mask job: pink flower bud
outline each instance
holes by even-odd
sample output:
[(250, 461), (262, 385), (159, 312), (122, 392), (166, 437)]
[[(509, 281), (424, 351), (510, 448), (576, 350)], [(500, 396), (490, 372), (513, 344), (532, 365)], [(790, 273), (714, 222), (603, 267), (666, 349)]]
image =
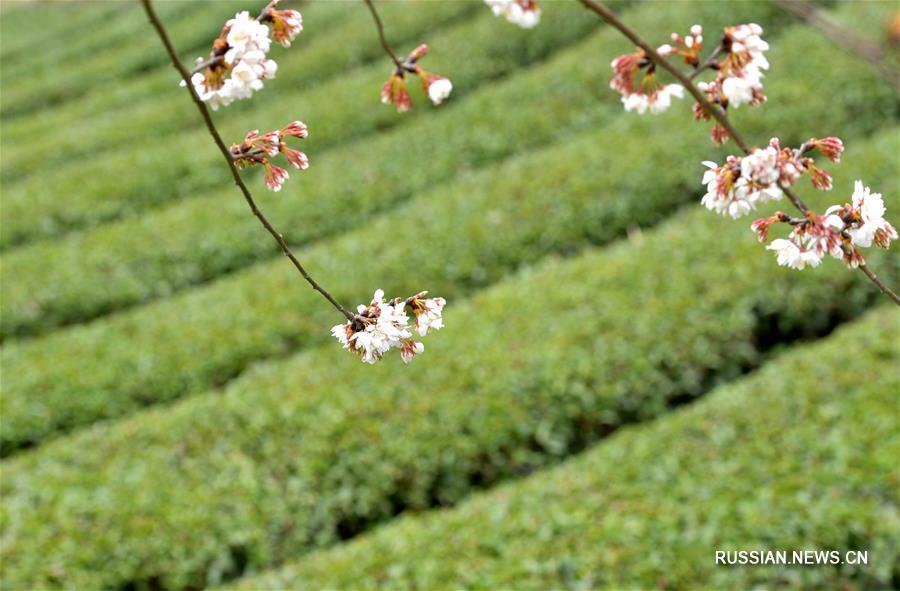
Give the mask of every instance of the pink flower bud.
[(293, 40), (303, 30), (301, 14), (295, 10), (271, 10), (268, 14), (272, 24), (272, 35), (273, 39), (284, 47), (290, 47)]
[(891, 224), (886, 221), (883, 221), (882, 225), (875, 231), (873, 240), (875, 245), (881, 248), (885, 249), (889, 248), (891, 240), (898, 240), (898, 232)]
[(785, 214), (777, 211), (775, 215), (759, 219), (753, 222), (751, 226), (752, 231), (758, 235), (759, 242), (763, 242), (767, 239), (771, 226), (775, 223), (781, 221)]
[(398, 112), (405, 112), (411, 107), (411, 100), (402, 75), (394, 72), (383, 86), (381, 90), (381, 99), (384, 104), (394, 104)]
[(807, 163), (807, 167), (810, 173), (810, 178), (814, 187), (821, 190), (832, 190), (832, 178), (829, 173), (817, 167), (811, 163)]
[(414, 63), (420, 59), (426, 54), (428, 50), (428, 46), (425, 44), (421, 44), (412, 51), (409, 55), (409, 61)]
[(265, 168), (264, 182), (269, 189), (275, 192), (280, 191), (284, 183), (289, 177), (287, 170), (281, 168), (267, 161), (262, 164)]
[(294, 121), (280, 131), (280, 135), (282, 138), (286, 136), (291, 136), (299, 138), (306, 138), (308, 135), (308, 128), (302, 121)]
[(293, 167), (297, 169), (304, 170), (309, 167), (309, 162), (307, 156), (303, 152), (289, 148), (286, 144), (282, 142), (279, 148)]
[(850, 268), (854, 269), (862, 265), (865, 265), (865, 259), (859, 250), (854, 247), (850, 247), (847, 252), (844, 252), (842, 258), (844, 263)]
[(833, 162), (840, 162), (840, 158), (844, 150), (844, 144), (840, 138), (834, 136), (830, 136), (822, 139), (818, 139), (812, 138), (807, 142), (819, 150), (822, 154)]
[(672, 55), (676, 51), (674, 47), (669, 44), (665, 44), (657, 47), (657, 53), (662, 56), (667, 56)]
[(416, 356), (424, 351), (424, 345), (420, 342), (410, 339), (406, 339), (401, 342), (400, 353), (402, 361), (407, 364)]
[(725, 128), (721, 126), (717, 123), (713, 127), (711, 131), (711, 137), (714, 142), (718, 145), (722, 145), (728, 140), (730, 136), (728, 132)]

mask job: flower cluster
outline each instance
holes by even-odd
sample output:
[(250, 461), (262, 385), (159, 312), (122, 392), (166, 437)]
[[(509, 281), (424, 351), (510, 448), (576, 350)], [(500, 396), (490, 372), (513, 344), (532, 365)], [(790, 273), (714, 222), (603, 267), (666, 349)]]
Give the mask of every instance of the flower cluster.
[(411, 52), (404, 62), (400, 66), (395, 68), (388, 80), (383, 86), (381, 92), (381, 101), (386, 104), (394, 104), (398, 112), (405, 112), (411, 107), (411, 99), (406, 86), (405, 76), (408, 72), (421, 78), (424, 93), (428, 96), (435, 106), (441, 104), (450, 94), (452, 90), (452, 84), (450, 80), (444, 77), (430, 73), (421, 68), (418, 62), (427, 52), (427, 45), (421, 44)]
[(878, 247), (886, 249), (890, 247), (890, 241), (898, 238), (897, 230), (883, 217), (886, 211), (881, 193), (871, 193), (869, 187), (864, 187), (862, 181), (856, 180), (851, 204), (835, 205), (826, 210), (826, 215), (834, 216), (840, 219), (843, 225), (841, 229), (846, 232), (852, 245), (856, 247), (870, 247), (873, 243)]
[[(830, 206), (822, 216), (808, 210), (803, 218), (792, 218), (780, 210), (771, 216), (758, 219), (751, 224), (751, 230), (756, 233), (761, 243), (767, 239), (772, 225), (782, 222), (793, 227), (788, 237), (774, 240), (766, 249), (776, 252), (778, 264), (800, 270), (808, 266), (817, 267), (826, 255), (843, 260), (851, 269), (865, 263), (860, 249), (874, 245), (886, 249), (898, 236), (897, 230), (884, 219), (885, 207), (881, 195), (870, 190), (857, 179), (850, 203)], [(780, 147), (777, 139), (773, 139), (766, 151), (774, 152), (775, 158), (767, 157), (766, 162), (759, 170), (751, 170), (750, 177), (768, 175), (783, 187), (791, 186), (803, 174), (809, 171), (814, 187), (824, 190), (832, 189), (831, 175), (816, 167), (812, 159), (805, 154), (815, 149), (833, 162), (839, 162), (844, 148), (843, 142), (835, 136), (821, 139), (812, 138), (795, 150)], [(711, 176), (705, 176), (704, 181), (712, 181), (708, 186), (709, 192), (704, 198), (704, 204), (711, 209), (710, 202), (721, 197), (710, 197), (718, 188)], [(752, 202), (748, 200), (735, 207), (745, 213), (761, 200)], [(744, 164), (761, 150), (757, 150), (740, 161), (742, 179), (744, 174)], [(733, 175), (736, 159), (732, 156), (726, 165)], [(721, 185), (729, 183), (723, 171)]]
[(726, 28), (723, 44), (727, 54), (725, 58), (719, 65), (717, 80), (723, 96), (728, 105), (737, 107), (741, 104), (755, 104), (766, 101), (766, 97), (762, 93), (762, 70), (769, 69), (769, 64), (763, 53), (769, 49), (768, 43), (761, 38), (762, 28), (754, 23)]
[(853, 203), (830, 206), (822, 217), (812, 213), (805, 219), (792, 219), (782, 212), (778, 212), (773, 216), (756, 220), (750, 227), (764, 242), (773, 223), (782, 222), (792, 225), (793, 229), (787, 239), (775, 239), (766, 249), (776, 251), (778, 264), (800, 270), (808, 266), (817, 267), (826, 254), (841, 260), (849, 267), (854, 268), (866, 263), (860, 249), (875, 246), (885, 249), (889, 248), (891, 240), (898, 239), (897, 230), (884, 218), (885, 208), (881, 194), (873, 192), (858, 179), (851, 198)]
[(260, 135), (258, 130), (249, 131), (242, 143), (231, 145), (230, 151), (236, 165), (241, 168), (245, 168), (261, 165), (265, 168), (264, 182), (270, 190), (278, 192), (289, 177), (287, 170), (271, 163), (270, 159), (280, 153), (284, 155), (292, 167), (302, 170), (308, 168), (309, 164), (308, 158), (303, 152), (289, 148), (283, 138), (290, 136), (301, 138), (307, 137), (308, 133), (306, 125), (299, 121), (294, 121), (282, 129)]
[[(768, 43), (761, 38), (762, 28), (754, 22), (726, 28), (719, 51), (725, 54), (723, 58), (711, 66), (719, 73), (713, 81), (697, 83), (698, 88), (706, 93), (709, 101), (726, 109), (730, 106), (737, 108), (742, 104), (755, 105), (765, 101), (762, 82), (763, 71), (769, 69), (769, 63), (763, 53), (769, 49)], [(721, 144), (728, 139), (727, 131), (716, 122), (711, 133), (714, 142)], [(696, 102), (693, 108), (695, 120), (710, 120), (711, 116), (702, 105)]]
[[(689, 35), (682, 37), (675, 32), (670, 35), (671, 42), (654, 49), (620, 21), (601, 3), (583, 3), (639, 47), (635, 52), (619, 56), (611, 64), (614, 74), (609, 86), (621, 93), (625, 111), (658, 112), (667, 109), (673, 96), (681, 96), (683, 88), (673, 92), (655, 80), (655, 66), (664, 67), (688, 87), (697, 102), (692, 106), (695, 120), (714, 121), (711, 134), (714, 143), (724, 144), (732, 133), (746, 156), (728, 156), (722, 165), (709, 161), (703, 163), (708, 169), (701, 179), (707, 190), (700, 202), (708, 209), (735, 218), (746, 215), (763, 203), (788, 197), (803, 216), (795, 219), (782, 212), (755, 221), (751, 226), (761, 242), (767, 239), (772, 224), (783, 223), (793, 226), (789, 236), (774, 240), (767, 248), (776, 252), (778, 264), (798, 269), (819, 265), (826, 254), (841, 259), (850, 267), (865, 265), (860, 249), (873, 245), (886, 249), (899, 233), (884, 217), (885, 208), (882, 198), (857, 180), (851, 203), (829, 207), (823, 216), (810, 210), (790, 188), (806, 173), (814, 188), (830, 191), (833, 185), (831, 174), (819, 167), (808, 153), (815, 150), (833, 162), (839, 162), (844, 146), (838, 137), (812, 138), (796, 149), (782, 147), (775, 137), (766, 148), (748, 149), (727, 119), (729, 107), (752, 106), (766, 101), (762, 80), (770, 65), (765, 55), (770, 45), (762, 38), (763, 28), (754, 23), (726, 27), (720, 43), (702, 60), (700, 56), (703, 46), (703, 27), (692, 25)], [(900, 297), (885, 286), (870, 272), (865, 274), (896, 303), (900, 304)], [(668, 58), (679, 55), (692, 71), (681, 74)], [(693, 84), (693, 80), (708, 68), (716, 72), (714, 80)]]
[[(359, 305), (354, 320), (334, 326), (331, 331), (333, 335), (345, 348), (360, 356), (363, 362), (373, 364), (391, 349), (399, 349), (402, 361), (407, 364), (417, 355), (424, 351), (424, 344), (413, 339), (412, 329), (420, 336), (425, 336), (430, 330), (440, 330), (443, 326), (442, 312), (446, 302), (443, 298), (423, 298), (428, 292), (421, 292), (404, 300), (398, 297), (385, 302), (383, 290), (376, 290), (369, 306)], [(414, 325), (411, 330), (407, 308), (414, 314)]]
[(747, 214), (759, 204), (771, 200), (780, 200), (784, 194), (778, 184), (780, 172), (777, 166), (777, 152), (771, 147), (764, 149), (757, 149), (744, 158), (729, 156), (721, 167), (712, 161), (702, 163), (710, 169), (705, 172), (701, 183), (707, 186), (707, 192), (700, 201), (708, 209), (724, 215), (729, 215), (735, 219)]
[(663, 57), (667, 57), (671, 55), (679, 55), (683, 57), (686, 64), (695, 67), (699, 65), (700, 61), (699, 55), (703, 47), (702, 26), (697, 23), (691, 27), (689, 35), (682, 37), (675, 32), (671, 33), (670, 38), (674, 45), (668, 44), (663, 45), (657, 48), (657, 52)]
[(198, 57), (198, 67), (206, 64), (206, 68), (193, 74), (191, 82), (198, 96), (215, 110), (220, 106), (226, 106), (235, 101), (251, 97), (254, 92), (262, 89), (264, 80), (274, 78), (277, 71), (277, 63), (267, 57), (271, 45), (270, 27), (263, 23), (271, 23), (271, 34), (275, 41), (288, 48), (302, 28), (302, 18), (299, 12), (292, 10), (275, 10), (278, 0), (273, 0), (263, 11), (259, 18), (252, 18), (247, 11), (238, 12), (234, 18), (227, 21), (219, 37), (215, 40), (209, 60), (205, 62)]
[(535, 27), (540, 21), (541, 12), (540, 8), (535, 0), (485, 0), (485, 2), (492, 10), (495, 16), (503, 16), (509, 22), (523, 28), (528, 29)]
[(829, 190), (832, 186), (832, 179), (829, 173), (816, 166), (814, 160), (805, 154), (815, 149), (834, 162), (838, 162), (844, 146), (839, 138), (829, 137), (822, 139), (812, 138), (796, 149), (782, 148), (778, 138), (773, 138), (767, 148), (754, 148), (749, 155), (743, 157), (729, 156), (721, 166), (709, 161), (702, 163), (709, 168), (701, 181), (708, 189), (701, 202), (707, 209), (736, 218), (746, 215), (760, 204), (772, 200), (780, 200), (783, 196), (783, 187), (793, 186), (802, 174), (809, 173), (813, 186), (822, 190)]
[[(655, 73), (655, 65), (646, 55), (644, 51), (640, 49), (636, 52), (619, 56), (610, 63), (615, 74), (609, 86), (622, 94), (622, 102), (626, 111), (636, 110), (640, 115), (649, 110), (656, 115), (670, 108), (672, 98), (682, 98), (684, 89), (681, 85), (675, 84), (663, 85), (657, 81)], [(640, 81), (636, 80), (638, 73), (641, 73)]]
[(841, 258), (843, 254), (841, 233), (842, 223), (838, 217), (832, 215), (820, 216), (813, 213), (803, 219), (794, 219), (779, 210), (772, 216), (754, 221), (750, 228), (758, 235), (761, 242), (765, 240), (772, 225), (777, 222), (788, 223), (794, 227), (787, 239), (775, 239), (766, 249), (775, 251), (778, 264), (800, 270), (808, 266), (815, 267), (819, 265), (824, 255), (829, 254), (836, 258)]

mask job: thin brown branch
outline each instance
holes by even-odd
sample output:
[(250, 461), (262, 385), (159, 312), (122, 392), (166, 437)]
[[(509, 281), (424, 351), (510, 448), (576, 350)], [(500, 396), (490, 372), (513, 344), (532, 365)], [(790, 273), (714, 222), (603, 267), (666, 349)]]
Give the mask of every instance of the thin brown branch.
[(715, 64), (716, 60), (724, 49), (721, 43), (703, 62), (696, 66), (694, 70), (686, 77), (692, 81), (701, 73)]
[(308, 283), (350, 321), (355, 321), (355, 316), (341, 304), (311, 276), (290, 249), (283, 236), (269, 221), (257, 206), (249, 190), (243, 181), (233, 160), (232, 155), (222, 139), (212, 120), (209, 110), (197, 94), (190, 82), (190, 74), (180, 60), (165, 28), (157, 16), (150, 0), (141, 0), (142, 5), (150, 21), (160, 38), (170, 58), (173, 65), (179, 72), (193, 101), (197, 107), (213, 140), (225, 159), (235, 183), (241, 191), (253, 214), (276, 241), (284, 255), (288, 257), (294, 266)]
[(859, 266), (859, 269), (886, 295), (898, 305), (900, 305), (900, 296), (892, 290), (877, 277), (876, 274), (866, 265), (864, 264)]
[(398, 57), (387, 41), (385, 36), (383, 23), (376, 9), (372, 0), (363, 0), (369, 9), (375, 22), (381, 45), (384, 50), (399, 70), (405, 69), (403, 63)]
[(218, 55), (220, 56), (215, 56), (197, 64), (190, 72), (191, 75), (200, 72), (209, 67), (215, 64), (220, 63), (224, 61), (224, 55)]
[[(710, 102), (694, 84), (691, 77), (683, 73), (674, 65), (659, 54), (654, 47), (647, 42), (628, 26), (613, 12), (601, 2), (597, 0), (579, 0), (586, 8), (594, 12), (644, 51), (648, 58), (655, 64), (663, 68), (673, 75), (691, 94), (704, 109), (718, 121), (745, 154), (750, 154), (749, 145), (732, 125), (725, 112), (721, 107)], [(900, 305), (900, 297), (882, 282), (866, 265), (862, 264), (859, 268), (883, 293), (893, 300), (895, 304)], [(812, 212), (791, 188), (780, 183), (779, 184), (793, 205), (802, 213), (805, 218), (809, 218)]]
[(886, 57), (885, 52), (882, 48), (843, 26), (816, 7), (813, 3), (806, 0), (773, 0), (780, 8), (818, 30), (833, 41), (851, 51), (869, 64), (879, 76), (885, 79), (900, 91), (900, 73), (885, 61)]
[(229, 152), (231, 159), (236, 163), (239, 161), (246, 159), (251, 159), (257, 161), (261, 161), (263, 157), (267, 155), (263, 150), (257, 149), (253, 149), (249, 151), (236, 154)]

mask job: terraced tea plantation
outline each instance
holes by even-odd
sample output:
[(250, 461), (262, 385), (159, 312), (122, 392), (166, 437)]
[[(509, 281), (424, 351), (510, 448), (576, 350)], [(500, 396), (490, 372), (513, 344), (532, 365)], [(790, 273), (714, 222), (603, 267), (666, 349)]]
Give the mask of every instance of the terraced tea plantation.
[[(900, 313), (866, 278), (833, 260), (800, 272), (781, 267), (749, 229), (750, 220), (719, 217), (701, 207), (703, 160), (721, 161), (737, 148), (712, 144), (707, 122), (693, 122), (687, 100), (656, 116), (626, 113), (610, 85), (610, 59), (632, 50), (628, 42), (573, 0), (543, 1), (541, 24), (531, 31), (514, 27), (477, 0), (378, 2), (389, 41), (402, 53), (428, 42), (427, 69), (453, 79), (452, 96), (435, 108), (412, 82), (413, 108), (403, 115), (378, 100), (391, 68), (365, 4), (346, 0), (284, 3), (303, 12), (304, 29), (291, 48), (272, 47), (279, 71), (263, 90), (213, 114), (226, 143), (300, 119), (308, 124), (309, 171), (296, 171), (280, 193), (267, 192), (256, 169), (242, 173), (261, 207), (314, 276), (347, 306), (367, 301), (378, 287), (393, 295), (429, 290), (448, 299), (444, 329), (426, 339), (426, 352), (406, 367), (396, 355), (370, 367), (340, 348), (328, 330), (344, 319), (303, 281), (250, 213), (138, 2), (5, 3), (0, 11), (0, 225), (0, 589), (157, 590), (244, 589), (727, 589), (760, 588), (880, 589), (900, 585)], [(849, 200), (856, 178), (884, 194), (888, 220), (900, 222), (900, 113), (897, 90), (878, 73), (898, 66), (888, 23), (900, 13), (898, 2), (822, 4), (828, 20), (880, 47), (882, 70), (768, 2), (620, 1), (611, 5), (629, 25), (656, 42), (699, 21), (713, 44), (723, 26), (757, 21), (770, 45), (765, 104), (733, 110), (733, 122), (755, 146), (774, 136), (793, 146), (812, 136), (840, 135), (847, 146), (829, 194), (798, 184), (803, 198), (816, 210)], [(244, 1), (159, 0), (154, 4), (186, 64), (203, 54), (234, 12), (262, 8)], [(716, 565), (716, 550), (837, 551), (837, 564)], [(867, 259), (887, 285), (900, 286), (900, 260), (894, 251), (866, 250)], [(843, 559), (857, 550), (868, 554), (862, 565)]]

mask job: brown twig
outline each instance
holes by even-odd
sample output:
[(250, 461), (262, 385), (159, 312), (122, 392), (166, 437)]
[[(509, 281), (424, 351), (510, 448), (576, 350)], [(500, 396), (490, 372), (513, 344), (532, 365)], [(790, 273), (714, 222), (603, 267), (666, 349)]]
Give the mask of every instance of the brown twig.
[[(732, 125), (725, 111), (721, 107), (710, 102), (694, 84), (691, 77), (683, 73), (673, 64), (664, 58), (647, 42), (628, 26), (613, 12), (601, 2), (597, 0), (579, 0), (586, 8), (594, 12), (644, 51), (648, 58), (655, 64), (663, 68), (673, 75), (688, 91), (707, 112), (718, 121), (745, 154), (750, 154), (750, 149), (748, 144)], [(883, 283), (864, 263), (858, 267), (883, 293), (893, 300), (895, 304), (900, 305), (900, 296)], [(782, 189), (794, 206), (803, 214), (805, 218), (809, 218), (812, 212), (790, 187), (779, 183)]]
[(384, 50), (394, 63), (398, 70), (404, 70), (404, 64), (398, 57), (387, 41), (384, 31), (383, 23), (372, 1), (373, 0), (363, 0), (369, 9), (375, 22), (381, 45)]
[(249, 159), (257, 161), (261, 161), (268, 154), (260, 149), (253, 149), (247, 152), (242, 152), (237, 154), (229, 152), (231, 158), (235, 163), (245, 159)]
[(310, 275), (293, 253), (285, 241), (283, 236), (269, 221), (257, 206), (249, 190), (242, 180), (234, 162), (231, 152), (225, 144), (217, 130), (206, 106), (197, 94), (190, 82), (190, 74), (180, 60), (167, 32), (155, 12), (150, 0), (141, 0), (142, 5), (150, 21), (160, 38), (174, 66), (180, 74), (192, 99), (203, 118), (209, 132), (226, 161), (235, 183), (241, 191), (253, 214), (276, 241), (284, 255), (287, 256), (306, 281), (351, 322), (357, 317), (342, 305)]
[(700, 74), (708, 68), (712, 67), (718, 57), (724, 49), (721, 43), (703, 62), (696, 66), (694, 70), (687, 76), (687, 79), (692, 81)]
[[(895, 304), (900, 305), (900, 297), (877, 277), (877, 276), (866, 264), (861, 264), (858, 268), (886, 295), (893, 300)], [(844, 246), (845, 250), (848, 247)]]
[(219, 55), (210, 58), (202, 62), (198, 63), (190, 73), (192, 75), (201, 71), (215, 64), (220, 63), (224, 61), (224, 55)]

